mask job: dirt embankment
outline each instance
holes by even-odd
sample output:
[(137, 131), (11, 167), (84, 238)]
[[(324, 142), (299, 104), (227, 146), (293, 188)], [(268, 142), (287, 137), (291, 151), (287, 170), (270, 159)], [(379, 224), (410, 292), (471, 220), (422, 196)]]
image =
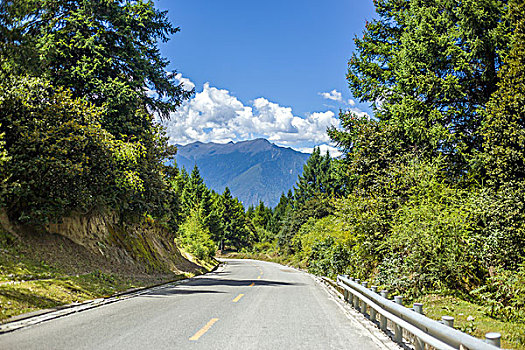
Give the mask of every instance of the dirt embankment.
[(150, 222), (132, 224), (122, 224), (116, 215), (81, 215), (65, 218), (59, 223), (50, 224), (45, 227), (33, 227), (14, 225), (0, 210), (0, 322), (6, 322), (14, 316), (30, 312), (112, 295), (132, 288), (143, 287), (182, 278), (207, 271), (204, 267), (189, 260), (194, 258), (179, 250), (174, 241), (173, 235), (160, 225)]
[(144, 222), (131, 225), (119, 223), (119, 218), (113, 214), (106, 214), (78, 215), (65, 218), (59, 223), (54, 223), (39, 228), (16, 225), (10, 222), (5, 213), (0, 213), (0, 228), (15, 237), (21, 253), (73, 274), (81, 274), (96, 271), (134, 277), (157, 275), (168, 275), (192, 274), (204, 272), (204, 268), (190, 261), (183, 256), (174, 242), (173, 237), (166, 229), (157, 224)]

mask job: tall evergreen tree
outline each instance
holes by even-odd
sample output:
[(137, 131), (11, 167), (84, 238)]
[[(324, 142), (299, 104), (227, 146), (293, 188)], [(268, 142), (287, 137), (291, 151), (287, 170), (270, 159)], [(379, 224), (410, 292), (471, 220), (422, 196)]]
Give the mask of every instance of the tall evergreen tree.
[(272, 233), (277, 234), (282, 226), (282, 221), (286, 215), (287, 210), (291, 210), (292, 206), (291, 203), (293, 198), (293, 194), (290, 189), (287, 196), (282, 192), (278, 205), (274, 208), (269, 224), (269, 229)]
[(521, 182), (525, 177), (525, 4), (521, 1), (511, 1), (509, 5), (510, 11), (509, 15), (513, 30), (510, 52), (505, 60), (505, 64), (499, 72), (501, 80), (495, 93), (488, 104), (486, 119), (483, 126), (482, 133), (484, 137), (484, 164), (491, 184), (498, 187), (505, 183), (514, 182)]
[(272, 213), (271, 209), (266, 207), (262, 201), (260, 201), (256, 208), (253, 211), (252, 222), (257, 226), (265, 229), (269, 229), (268, 228), (272, 214)]
[[(352, 114), (341, 114), (345, 135), (332, 129), (331, 136), (343, 149), (347, 157), (354, 158), (349, 152), (358, 150), (361, 157), (369, 157), (358, 164), (373, 166), (378, 162), (384, 161), (371, 150), (367, 152), (363, 147), (376, 147), (377, 143), (390, 149), (388, 156), (396, 157), (407, 153), (428, 158), (446, 155), (451, 173), (461, 177), (467, 169), (470, 157), (474, 150), (482, 148), (479, 132), (483, 107), (489, 99), (498, 80), (496, 73), (502, 63), (502, 53), (507, 48), (508, 38), (504, 17), (506, 1), (458, 2), (453, 0), (381, 0), (375, 2), (379, 19), (367, 23), (363, 37), (355, 39), (356, 49), (349, 63), (348, 80), (354, 96), (373, 105), (375, 120), (365, 123), (358, 122)], [(374, 142), (368, 142), (362, 136), (367, 134), (373, 136)], [(351, 169), (359, 174), (366, 174), (367, 169)]]
[(294, 194), (295, 201), (302, 203), (310, 199), (315, 196), (326, 195), (333, 190), (330, 176), (331, 158), (328, 152), (322, 157), (319, 147), (315, 147), (313, 153), (308, 159), (303, 168), (303, 173), (299, 175)]
[(188, 213), (199, 208), (203, 199), (204, 194), (209, 191), (205, 185), (198, 168), (195, 164), (193, 171), (189, 177), (188, 181), (185, 185), (182, 194), (182, 199), (183, 210)]
[(224, 249), (227, 246), (234, 247), (239, 250), (242, 248), (247, 248), (253, 243), (254, 237), (254, 233), (251, 229), (247, 218), (244, 212), (244, 208), (237, 198), (232, 197), (231, 193), (228, 187), (226, 187), (224, 192), (221, 196), (219, 202), (219, 213), (223, 229), (219, 244), (220, 249)]

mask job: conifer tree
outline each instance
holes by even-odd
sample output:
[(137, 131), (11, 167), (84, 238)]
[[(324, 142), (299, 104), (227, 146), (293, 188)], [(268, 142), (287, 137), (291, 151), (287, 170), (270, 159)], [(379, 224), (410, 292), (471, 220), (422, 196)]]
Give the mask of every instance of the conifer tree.
[(482, 133), (484, 137), (484, 163), (490, 183), (496, 187), (509, 182), (521, 182), (525, 177), (525, 4), (521, 1), (514, 0), (509, 3), (509, 15), (513, 30), (511, 45), (509, 53), (505, 60), (505, 64), (499, 72), (501, 80), (495, 93), (488, 104), (486, 119), (483, 126)]
[(271, 219), (272, 213), (271, 209), (266, 207), (262, 201), (260, 201), (256, 208), (253, 210), (253, 214), (251, 218), (254, 225), (255, 225), (262, 228), (267, 229)]
[(182, 202), (183, 210), (188, 213), (199, 208), (205, 192), (209, 191), (205, 185), (198, 168), (196, 164), (188, 180), (188, 181), (185, 185), (182, 194)]
[(304, 165), (302, 174), (299, 175), (294, 194), (294, 198), (298, 203), (302, 203), (310, 199), (315, 196), (326, 195), (332, 190), (330, 178), (331, 158), (328, 152), (323, 157), (321, 155), (319, 147), (315, 147), (313, 153), (308, 159), (306, 164)]
[(228, 187), (226, 187), (224, 193), (220, 196), (219, 205), (219, 215), (221, 219), (221, 224), (223, 230), (220, 239), (219, 246), (222, 251), (226, 245), (239, 249), (249, 247), (253, 242), (254, 236), (254, 232), (252, 231), (246, 216), (242, 205), (237, 198), (232, 197), (231, 193)]
[(362, 101), (373, 104), (374, 119), (364, 123), (350, 113), (343, 113), (340, 118), (345, 131), (339, 132), (334, 129), (330, 130), (331, 138), (339, 144), (348, 158), (355, 159), (353, 152), (358, 151), (359, 162), (349, 171), (365, 177), (369, 168), (389, 167), (389, 163), (395, 164), (395, 158), (409, 154), (430, 159), (445, 155), (450, 173), (460, 177), (468, 169), (470, 160), (475, 150), (481, 149), (481, 138), (479, 134), (483, 108), (493, 92), (498, 80), (497, 71), (502, 63), (502, 56), (508, 45), (508, 32), (504, 19), (506, 1), (460, 2), (452, 0), (383, 0), (375, 2), (378, 19), (367, 23), (362, 38), (355, 38), (356, 49), (349, 63), (348, 78), (353, 95)]

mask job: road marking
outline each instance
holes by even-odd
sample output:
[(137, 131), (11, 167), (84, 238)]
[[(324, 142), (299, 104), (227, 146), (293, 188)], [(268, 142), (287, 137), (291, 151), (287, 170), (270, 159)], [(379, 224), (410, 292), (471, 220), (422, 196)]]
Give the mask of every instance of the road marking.
[(213, 324), (219, 320), (218, 318), (212, 318), (209, 322), (196, 333), (190, 338), (188, 339), (191, 341), (195, 341), (197, 340), (209, 330)]
[(235, 303), (239, 301), (244, 295), (245, 294), (239, 294), (234, 300), (233, 298), (233, 302), (235, 302)]
[(249, 287), (253, 287), (255, 284), (255, 282), (252, 282), (249, 286)]

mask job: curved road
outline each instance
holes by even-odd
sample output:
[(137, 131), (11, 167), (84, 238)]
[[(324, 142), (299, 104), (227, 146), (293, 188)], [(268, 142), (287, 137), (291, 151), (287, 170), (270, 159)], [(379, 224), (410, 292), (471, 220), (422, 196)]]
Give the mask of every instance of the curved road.
[(225, 260), (225, 267), (215, 272), (197, 277), (177, 286), (163, 288), (132, 298), (56, 319), (0, 336), (0, 349), (379, 349), (372, 339), (354, 328), (340, 308), (318, 284), (308, 274), (277, 264), (252, 260)]

